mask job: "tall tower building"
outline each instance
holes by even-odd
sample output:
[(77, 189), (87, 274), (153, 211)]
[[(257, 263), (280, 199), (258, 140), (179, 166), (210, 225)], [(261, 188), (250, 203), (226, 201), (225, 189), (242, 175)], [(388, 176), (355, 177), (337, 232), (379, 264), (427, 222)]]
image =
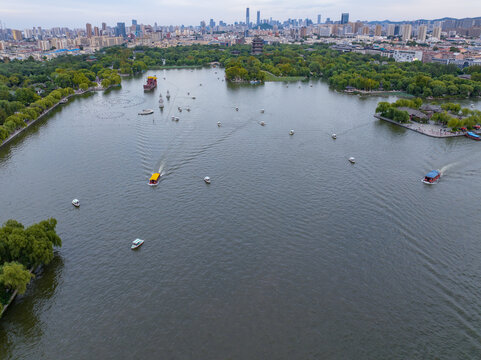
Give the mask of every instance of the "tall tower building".
[(126, 37), (126, 32), (125, 23), (123, 22), (118, 22), (115, 30), (116, 36), (119, 36)]
[(341, 24), (347, 24), (349, 21), (349, 13), (342, 13), (341, 18)]
[(317, 24), (321, 24), (321, 16), (319, 13), (317, 16)]
[(424, 25), (420, 25), (418, 29), (418, 36), (417, 38), (419, 42), (425, 42), (426, 38), (427, 31), (427, 27)]
[(102, 22), (102, 31), (105, 32), (107, 28), (107, 26), (105, 22)]
[(94, 36), (99, 36), (100, 34), (99, 33), (99, 29), (96, 25), (94, 28)]
[(389, 24), (387, 28), (387, 34), (385, 34), (389, 37), (390, 36), (394, 36), (395, 28), (395, 24)]
[(401, 26), (401, 31), (402, 39), (403, 41), (407, 41), (411, 39), (412, 29), (412, 25), (410, 24), (405, 24)]
[(439, 40), (441, 37), (441, 26), (437, 26), (439, 27), (434, 27), (432, 37), (435, 38)]
[(247, 27), (250, 27), (250, 19), (249, 12), (249, 8), (246, 8), (246, 23)]
[(260, 23), (260, 11), (257, 11), (257, 24), (259, 27)]
[(92, 25), (89, 23), (87, 23), (86, 26), (86, 34), (88, 38), (92, 37)]
[(376, 24), (375, 30), (375, 34), (373, 35), (377, 36), (381, 36), (382, 31), (382, 27), (379, 23), (377, 26)]

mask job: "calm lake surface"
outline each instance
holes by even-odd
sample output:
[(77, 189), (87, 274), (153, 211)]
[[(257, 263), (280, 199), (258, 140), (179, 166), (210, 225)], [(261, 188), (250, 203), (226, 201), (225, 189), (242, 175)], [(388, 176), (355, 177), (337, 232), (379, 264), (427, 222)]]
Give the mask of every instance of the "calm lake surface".
[[(0, 321), (0, 359), (449, 359), (481, 357), (481, 239), (479, 235), (481, 179), (481, 144), (466, 138), (434, 139), (379, 121), (372, 116), (380, 98), (351, 96), (330, 91), (325, 83), (270, 83), (260, 86), (227, 86), (221, 69), (156, 71), (160, 86), (151, 94), (142, 91), (146, 76), (124, 80), (121, 89), (78, 97), (34, 126), (8, 146), (0, 149), (0, 223), (12, 217), (27, 225), (55, 216), (63, 245), (52, 264), (39, 274), (23, 297), (19, 297)], [(420, 180), (431, 169), (441, 169), (444, 175), (438, 185), (426, 186)], [(146, 186), (149, 176), (160, 169), (164, 175), (157, 188)], [(139, 236), (146, 242), (138, 251), (130, 251), (130, 242)], [(161, 114), (158, 107), (159, 92), (163, 94), (166, 107)], [(139, 110), (153, 108), (155, 115), (137, 116)], [(79, 210), (70, 204), (73, 198), (81, 199)], [(211, 185), (204, 184), (203, 176), (211, 176)], [(347, 162), (350, 155), (356, 158), (355, 166)], [(171, 94), (170, 102), (165, 97), (167, 88)]]

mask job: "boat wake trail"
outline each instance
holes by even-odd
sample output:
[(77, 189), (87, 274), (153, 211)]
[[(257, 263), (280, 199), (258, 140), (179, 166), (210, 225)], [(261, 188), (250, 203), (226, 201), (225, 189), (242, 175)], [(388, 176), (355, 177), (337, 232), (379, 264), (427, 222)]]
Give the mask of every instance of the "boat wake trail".
[(448, 170), (455, 166), (459, 164), (459, 162), (454, 162), (449, 164), (448, 164), (442, 167), (441, 166), (440, 172), (442, 176), (444, 176)]

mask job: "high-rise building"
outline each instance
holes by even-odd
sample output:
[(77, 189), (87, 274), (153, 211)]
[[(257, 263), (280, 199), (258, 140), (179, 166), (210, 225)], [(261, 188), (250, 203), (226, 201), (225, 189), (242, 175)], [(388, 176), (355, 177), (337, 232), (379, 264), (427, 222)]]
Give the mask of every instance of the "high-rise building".
[(118, 38), (118, 36), (126, 37), (126, 32), (125, 23), (123, 22), (118, 22), (116, 27), (115, 30), (115, 34)]
[(377, 26), (376, 24), (375, 30), (375, 34), (373, 35), (377, 36), (381, 36), (382, 31), (382, 27), (379, 23)]
[(441, 26), (438, 26), (433, 28), (433, 32), (432, 37), (438, 39), (438, 41), (441, 37)]
[(248, 28), (250, 25), (250, 19), (249, 12), (249, 8), (246, 8), (246, 24)]
[(321, 16), (319, 13), (317, 16), (317, 24), (321, 24)]
[(132, 25), (137, 25), (137, 20), (133, 19), (132, 20)]
[(92, 35), (92, 25), (89, 23), (87, 23), (86, 26), (86, 35), (89, 39)]
[(342, 13), (341, 18), (341, 24), (347, 24), (349, 21), (349, 13)]
[(15, 41), (19, 41), (22, 40), (23, 36), (22, 38), (22, 32), (19, 30), (12, 30), (12, 34), (13, 38)]
[(215, 27), (215, 21), (212, 19), (210, 19), (209, 26), (211, 29)]
[(401, 31), (402, 39), (403, 41), (407, 41), (411, 39), (412, 31), (412, 25), (410, 24), (403, 24), (401, 27)]
[(385, 34), (389, 37), (390, 36), (394, 36), (395, 28), (395, 24), (389, 24), (387, 28), (387, 33)]
[(400, 27), (399, 25), (395, 25), (394, 32), (394, 36), (399, 36), (400, 32)]
[(96, 25), (94, 28), (94, 36), (99, 36), (100, 34), (99, 33), (99, 29)]
[(257, 11), (257, 24), (259, 27), (260, 23), (260, 11)]
[(425, 42), (426, 38), (427, 30), (427, 26), (423, 25), (420, 25), (418, 29), (418, 33), (417, 40), (420, 42)]
[(107, 28), (107, 26), (105, 22), (102, 22), (102, 31), (105, 32)]

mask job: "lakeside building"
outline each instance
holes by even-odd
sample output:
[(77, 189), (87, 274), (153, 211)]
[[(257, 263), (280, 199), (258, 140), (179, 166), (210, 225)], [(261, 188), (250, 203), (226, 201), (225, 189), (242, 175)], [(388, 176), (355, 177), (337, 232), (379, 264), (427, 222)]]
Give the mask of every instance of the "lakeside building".
[(252, 47), (251, 54), (254, 55), (261, 55), (263, 52), (263, 47), (264, 43), (263, 39), (258, 36), (256, 36), (252, 41)]

